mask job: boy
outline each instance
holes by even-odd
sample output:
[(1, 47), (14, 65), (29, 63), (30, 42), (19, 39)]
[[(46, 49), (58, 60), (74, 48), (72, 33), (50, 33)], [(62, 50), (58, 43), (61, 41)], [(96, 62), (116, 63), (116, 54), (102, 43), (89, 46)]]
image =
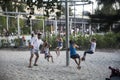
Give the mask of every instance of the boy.
[[(81, 68), (80, 64), (81, 60), (80, 62), (80, 58), (79, 54), (76, 53), (76, 48), (79, 48), (79, 46), (78, 46), (71, 40), (69, 41), (70, 45), (70, 49), (69, 47), (70, 51), (70, 57), (74, 60), (77, 65), (77, 68), (80, 69)], [(78, 58), (78, 62), (77, 60)]]

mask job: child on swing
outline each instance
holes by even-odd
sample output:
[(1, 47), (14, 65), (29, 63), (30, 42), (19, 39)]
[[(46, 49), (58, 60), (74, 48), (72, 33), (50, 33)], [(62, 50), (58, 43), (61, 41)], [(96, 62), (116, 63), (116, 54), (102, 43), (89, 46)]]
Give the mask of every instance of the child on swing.
[[(78, 46), (74, 43), (75, 42), (71, 40), (69, 41), (70, 45), (70, 49), (69, 47), (70, 53), (70, 57), (74, 60), (77, 65), (77, 68), (80, 69), (81, 68), (80, 64), (81, 60), (80, 62), (80, 58), (79, 54), (76, 53), (76, 48), (79, 48), (79, 46)], [(77, 60), (78, 58), (78, 62)]]
[(44, 48), (45, 60), (46, 58), (49, 63), (49, 58), (51, 58), (51, 61), (54, 62), (53, 59), (53, 57), (50, 53), (50, 49), (49, 51), (50, 45), (50, 43), (49, 45), (47, 41), (44, 42), (44, 47), (42, 48)]
[(96, 46), (96, 39), (94, 38), (93, 37), (90, 41), (91, 47), (90, 45), (90, 49), (84, 52), (82, 59), (82, 61), (85, 61), (86, 55), (87, 54), (93, 54), (95, 52)]

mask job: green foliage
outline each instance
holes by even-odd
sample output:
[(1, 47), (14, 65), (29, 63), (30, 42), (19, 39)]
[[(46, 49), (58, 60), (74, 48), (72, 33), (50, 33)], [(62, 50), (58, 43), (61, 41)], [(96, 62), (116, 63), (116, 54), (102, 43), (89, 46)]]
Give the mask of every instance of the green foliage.
[(49, 34), (48, 36), (47, 34), (46, 39), (50, 44), (51, 46), (50, 50), (51, 48), (52, 50), (56, 48), (57, 47), (57, 43), (56, 40), (57, 36), (55, 35), (54, 34), (51, 38)]
[(112, 49), (116, 48), (120, 48), (120, 33), (115, 34), (117, 33), (107, 33), (104, 35), (95, 35), (95, 36), (97, 40), (97, 48), (114, 48)]
[(3, 33), (3, 30), (6, 26), (6, 18), (4, 16), (0, 16), (0, 33)]
[[(113, 48), (111, 47), (115, 46), (116, 41), (116, 37), (115, 34), (112, 33), (108, 33), (104, 35), (105, 39), (104, 39), (106, 43), (106, 48), (107, 47)], [(107, 43), (108, 41), (109, 43), (108, 45)]]
[(106, 28), (110, 28), (112, 25), (113, 24), (115, 23), (116, 25), (116, 21), (117, 23), (120, 19), (119, 16), (120, 18), (120, 9), (118, 7), (120, 6), (119, 2), (120, 4), (120, 0), (97, 0), (98, 4), (98, 8), (95, 10), (95, 14), (90, 15), (91, 19), (91, 22), (96, 23), (106, 24), (105, 25), (104, 27), (103, 25), (104, 29), (101, 29), (105, 32), (107, 31), (105, 30), (109, 30)]
[[(80, 48), (81, 50), (86, 49), (88, 49), (90, 47), (90, 43), (89, 42), (92, 37), (95, 37), (97, 41), (96, 40), (97, 46), (96, 48), (99, 49), (120, 49), (120, 33), (115, 34), (117, 33), (107, 33), (103, 35), (98, 35), (98, 34), (91, 36), (87, 37), (80, 35), (75, 37), (71, 35), (70, 38), (70, 40), (74, 40), (77, 45), (81, 47)], [(50, 43), (51, 47), (50, 49), (53, 50), (57, 47), (57, 41), (56, 40), (57, 36), (56, 35), (52, 35), (52, 36), (49, 34), (48, 34), (45, 36), (47, 37), (42, 40), (46, 40)], [(15, 47), (20, 47), (21, 45), (21, 39), (19, 38), (15, 38), (13, 41), (14, 44), (15, 42)], [(9, 41), (2, 39), (1, 41), (0, 39), (2, 47), (3, 48), (4, 47), (8, 47), (10, 45)], [(66, 37), (65, 36), (61, 38), (63, 38), (63, 49), (67, 48), (66, 47)]]
[(10, 44), (8, 40), (4, 39), (2, 39), (1, 42), (1, 47), (6, 48), (7, 46), (8, 48)]
[(20, 38), (16, 38), (15, 40), (14, 38), (15, 45), (16, 47), (20, 47)]
[(90, 47), (89, 46), (89, 37), (87, 37), (80, 35), (76, 37), (75, 37), (71, 35), (70, 38), (70, 40), (74, 40), (76, 44), (80, 46), (82, 50), (83, 49)]

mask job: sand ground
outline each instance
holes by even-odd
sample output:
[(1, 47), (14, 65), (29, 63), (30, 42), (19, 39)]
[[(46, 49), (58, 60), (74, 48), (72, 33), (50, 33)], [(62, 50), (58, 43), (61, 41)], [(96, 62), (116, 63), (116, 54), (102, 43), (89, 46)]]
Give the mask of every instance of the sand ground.
[[(109, 77), (109, 76), (111, 72), (108, 68), (110, 66), (111, 66), (115, 68), (119, 68), (120, 70), (120, 52), (118, 51), (110, 52), (96, 51), (95, 54), (91, 55), (87, 55), (86, 61), (85, 62), (81, 62), (81, 70), (79, 70), (75, 67), (77, 67), (75, 63), (71, 58), (70, 60), (70, 64), (67, 68), (66, 65), (66, 53), (65, 51), (61, 51), (61, 53), (59, 57), (56, 56), (55, 51), (51, 51), (51, 55), (52, 54), (54, 59), (54, 63), (48, 61), (44, 59), (44, 55), (42, 54), (41, 53), (38, 61), (38, 65), (40, 66), (33, 66), (33, 68), (28, 68), (28, 64), (30, 55), (30, 52), (28, 51), (20, 51), (4, 50), (0, 50), (0, 80), (105, 80), (105, 78)], [(83, 55), (83, 51), (77, 51), (81, 56)], [(35, 55), (33, 60), (34, 62), (35, 57)]]

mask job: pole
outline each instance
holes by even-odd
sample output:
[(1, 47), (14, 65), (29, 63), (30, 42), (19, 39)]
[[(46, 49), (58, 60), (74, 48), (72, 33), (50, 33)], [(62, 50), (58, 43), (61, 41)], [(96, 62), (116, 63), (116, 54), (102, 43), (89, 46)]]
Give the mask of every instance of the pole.
[(44, 29), (45, 31), (44, 26), (44, 18), (43, 21), (43, 37), (45, 36), (44, 32), (45, 34)]
[(32, 19), (30, 19), (30, 31), (32, 34)]
[(66, 66), (69, 66), (69, 63), (70, 59), (69, 61), (70, 57), (68, 56), (70, 56), (68, 51), (69, 45), (69, 8), (67, 0), (65, 2), (66, 11), (65, 9), (66, 13), (65, 12), (66, 20)]
[(17, 15), (17, 20), (18, 32), (18, 38), (20, 35), (20, 30), (19, 19), (19, 15)]
[(44, 11), (44, 6), (43, 9), (43, 36), (46, 40), (45, 33), (45, 22)]
[(72, 33), (71, 34), (72, 26), (72, 18), (70, 21), (70, 24), (69, 29), (71, 35)]
[(84, 5), (83, 3), (83, 8), (82, 15), (82, 35), (84, 35), (84, 24), (83, 23), (84, 23), (83, 19), (84, 21), (83, 15), (84, 17)]
[(94, 3), (92, 1), (92, 15), (93, 13), (93, 5)]
[[(8, 32), (8, 17), (9, 19), (8, 13), (7, 15), (6, 19), (7, 17), (6, 21), (7, 25), (6, 23), (7, 29)], [(6, 6), (5, 11), (7, 13), (7, 8)]]
[(7, 20), (6, 24), (7, 22), (7, 30), (9, 30), (8, 25), (8, 18), (9, 18), (7, 14), (7, 18), (6, 16)]
[(76, 35), (76, 24), (75, 21), (76, 23), (75, 12), (75, 1), (74, 3), (74, 38)]

